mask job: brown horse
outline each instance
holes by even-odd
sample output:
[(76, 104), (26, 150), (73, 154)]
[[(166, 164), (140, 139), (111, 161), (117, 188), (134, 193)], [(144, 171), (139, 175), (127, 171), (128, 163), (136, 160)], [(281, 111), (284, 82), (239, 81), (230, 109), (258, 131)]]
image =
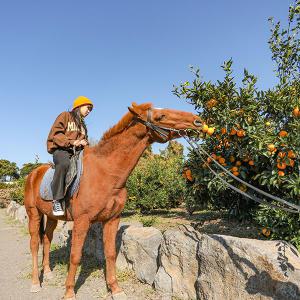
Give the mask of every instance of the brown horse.
[[(125, 185), (128, 178), (145, 149), (154, 142), (164, 142), (179, 137), (182, 132), (187, 129), (198, 129), (202, 122), (199, 117), (191, 113), (167, 109), (156, 109), (149, 103), (139, 105), (132, 103), (128, 113), (114, 126), (106, 132), (96, 146), (85, 148), (83, 158), (84, 171), (82, 175), (78, 193), (74, 195), (70, 201), (72, 209), (72, 215), (67, 211), (64, 217), (55, 217), (52, 213), (52, 204), (40, 198), (39, 187), (44, 174), (50, 166), (49, 164), (43, 165), (32, 171), (26, 180), (25, 193), (25, 205), (29, 220), (29, 230), (31, 237), (30, 244), (33, 266), (31, 291), (36, 292), (40, 290), (40, 284), (38, 270), (38, 255), (39, 241), (43, 243), (43, 271), (46, 278), (52, 273), (49, 264), (49, 252), (54, 230), (58, 220), (74, 221), (69, 269), (65, 284), (66, 288), (64, 299), (75, 299), (74, 287), (76, 271), (81, 259), (83, 245), (90, 225), (95, 222), (101, 222), (103, 226), (103, 236), (104, 252), (106, 260), (106, 281), (113, 298), (126, 299), (126, 296), (117, 283), (115, 268), (116, 256), (116, 247), (115, 242), (121, 213), (124, 207), (126, 199), (126, 190)], [(43, 214), (47, 216), (45, 234), (39, 234), (43, 225), (42, 218)], [(152, 127), (157, 125), (161, 128)]]

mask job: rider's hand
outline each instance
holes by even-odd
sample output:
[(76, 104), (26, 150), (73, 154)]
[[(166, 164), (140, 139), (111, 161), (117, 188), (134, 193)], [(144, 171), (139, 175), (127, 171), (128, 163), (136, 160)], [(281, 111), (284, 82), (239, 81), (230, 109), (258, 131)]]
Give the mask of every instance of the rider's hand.
[(88, 144), (87, 140), (84, 139), (80, 141), (80, 144), (84, 146), (86, 146)]
[(73, 145), (77, 147), (77, 146), (81, 145), (81, 141), (79, 140), (75, 140), (73, 143)]

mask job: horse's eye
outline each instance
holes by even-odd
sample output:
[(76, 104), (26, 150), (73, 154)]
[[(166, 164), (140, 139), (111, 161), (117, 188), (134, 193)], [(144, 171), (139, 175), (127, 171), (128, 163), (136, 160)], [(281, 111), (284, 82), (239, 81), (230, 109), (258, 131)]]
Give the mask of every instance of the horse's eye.
[(165, 119), (165, 115), (164, 114), (159, 116), (158, 116), (156, 120), (159, 121), (161, 121), (164, 117)]

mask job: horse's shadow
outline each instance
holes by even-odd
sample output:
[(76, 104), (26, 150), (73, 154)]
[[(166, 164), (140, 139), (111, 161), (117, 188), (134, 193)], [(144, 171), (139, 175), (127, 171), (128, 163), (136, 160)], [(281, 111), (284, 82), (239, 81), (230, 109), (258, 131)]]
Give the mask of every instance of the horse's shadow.
[[(105, 264), (105, 260), (103, 248), (102, 237), (102, 228), (101, 224), (97, 224), (96, 227), (93, 225), (90, 229), (84, 244), (82, 256), (80, 265), (80, 269), (79, 274), (76, 281), (74, 289), (76, 293), (91, 275), (93, 273), (98, 270), (103, 270), (106, 274)], [(57, 264), (66, 265), (68, 270), (69, 268), (70, 254), (71, 250), (72, 230), (69, 230), (67, 239), (64, 246), (50, 251), (50, 267), (52, 271), (55, 267)], [(124, 231), (128, 226), (124, 225), (119, 228), (117, 235), (116, 242), (116, 250), (117, 256), (120, 250), (122, 235)], [(95, 252), (97, 249), (97, 253), (86, 252), (89, 248), (92, 239), (99, 247), (95, 247)], [(40, 278), (42, 283), (44, 278), (43, 273), (42, 273)]]

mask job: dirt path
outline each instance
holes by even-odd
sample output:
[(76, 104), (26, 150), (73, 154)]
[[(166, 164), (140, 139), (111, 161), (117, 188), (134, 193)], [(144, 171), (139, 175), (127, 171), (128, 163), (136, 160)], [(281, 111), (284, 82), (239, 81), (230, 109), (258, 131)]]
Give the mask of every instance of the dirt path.
[[(53, 269), (54, 277), (50, 282), (43, 282), (42, 289), (39, 293), (35, 294), (29, 292), (31, 284), (30, 278), (31, 268), (31, 256), (29, 246), (29, 236), (26, 229), (15, 221), (5, 215), (5, 209), (0, 209), (0, 264), (1, 268), (0, 275), (0, 300), (44, 300), (61, 299), (64, 292), (64, 284), (67, 268), (67, 256), (64, 249), (58, 247), (54, 244), (57, 237), (57, 232), (54, 238), (54, 242), (51, 253), (52, 255), (51, 264)], [(100, 299), (111, 299), (106, 288), (103, 271), (98, 268), (94, 262), (88, 259), (79, 270), (75, 288), (77, 295), (77, 300)], [(171, 298), (154, 290), (148, 285), (142, 284), (137, 280), (130, 270), (117, 273), (118, 277), (121, 286), (128, 296), (128, 300), (166, 300)], [(41, 248), (39, 254), (39, 260), (41, 263)]]

